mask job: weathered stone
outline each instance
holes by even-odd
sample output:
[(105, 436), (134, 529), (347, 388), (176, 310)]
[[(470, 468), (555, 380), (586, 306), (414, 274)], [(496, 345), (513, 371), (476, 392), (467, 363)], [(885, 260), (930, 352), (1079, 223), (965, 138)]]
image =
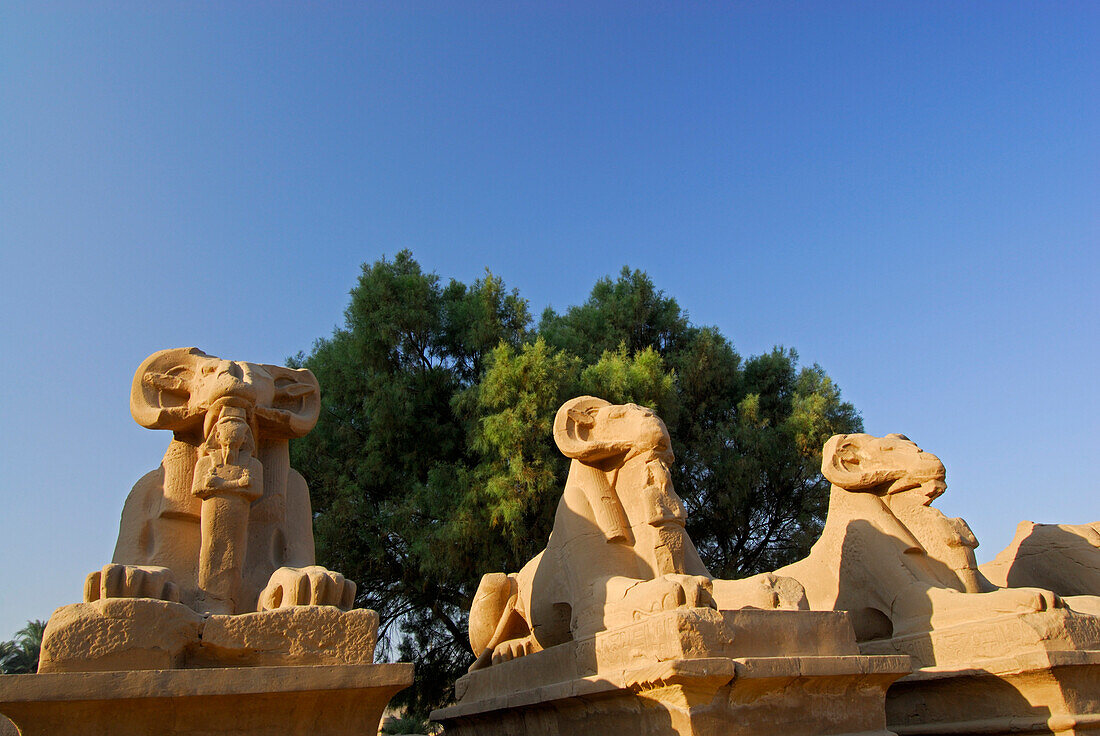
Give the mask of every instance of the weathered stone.
[(942, 671), (954, 668), (971, 670), (1004, 661), (1006, 656), (1017, 654), (1027, 656), (1056, 652), (1081, 651), (1100, 651), (1100, 617), (1079, 613), (1063, 607), (1047, 611), (993, 615), (986, 619), (937, 628), (930, 631), (861, 642), (861, 651), (878, 654), (907, 654), (922, 666)]
[(777, 571), (803, 583), (812, 608), (850, 611), (863, 653), (911, 655), (917, 670), (891, 687), (886, 701), (890, 727), (900, 734), (948, 734), (1077, 733), (1100, 726), (1100, 618), (1086, 613), (1100, 600), (1094, 596), (1064, 600), (1045, 587), (999, 588), (982, 574), (972, 553), (978, 542), (963, 519), (949, 519), (930, 505), (946, 488), (943, 463), (900, 434), (878, 438), (863, 434), (834, 436), (824, 446), (822, 472), (833, 483), (824, 531), (806, 559)]
[(561, 406), (554, 421), (554, 439), (572, 463), (547, 547), (517, 574), (492, 573), (482, 579), (470, 613), (470, 642), (478, 661), (456, 685), (457, 704), (431, 714), (452, 734), (546, 735), (563, 733), (656, 734), (756, 734), (787, 730), (795, 734), (885, 734), (884, 697), (889, 682), (910, 671), (908, 656), (861, 656), (846, 613), (808, 611), (803, 587), (792, 578), (769, 574), (731, 582), (710, 577), (685, 529), (686, 512), (671, 484), (672, 446), (665, 425), (652, 411), (635, 405), (615, 406), (594, 397), (580, 397)]
[[(302, 612), (301, 607), (352, 608), (356, 587), (352, 581), (314, 564), (311, 506), (303, 477), (289, 467), (288, 438), (305, 435), (316, 422), (321, 402), (316, 378), (307, 370), (221, 360), (191, 347), (157, 352), (143, 362), (132, 382), (131, 411), (136, 421), (149, 428), (171, 430), (174, 434), (160, 469), (146, 475), (133, 488), (124, 508), (113, 562), (87, 576), (83, 606), (61, 607), (44, 633), (44, 672), (184, 667), (202, 664), (291, 664), (299, 654), (305, 662), (370, 663), (375, 640), (376, 617), (363, 611), (343, 620), (332, 611)], [(205, 625), (218, 644), (201, 645), (199, 630)], [(252, 613), (294, 608), (294, 612), (265, 619)], [(225, 623), (218, 616), (250, 614), (241, 624)], [(215, 617), (203, 624), (200, 614)]]
[(318, 383), (310, 371), (221, 360), (193, 348), (156, 352), (141, 365), (132, 384), (131, 411), (141, 425), (174, 432), (160, 469), (140, 479), (125, 502), (114, 561), (86, 577), (83, 603), (58, 608), (45, 628), (38, 674), (0, 678), (0, 711), (17, 723), (24, 736), (43, 734), (134, 735), (143, 734), (299, 734), (313, 736), (373, 733), (391, 695), (411, 683), (411, 664), (372, 665), (379, 617), (372, 611), (353, 608), (356, 584), (314, 563), (313, 520), (306, 483), (289, 465), (288, 439), (306, 434), (316, 421), (320, 403)]
[(889, 728), (900, 736), (934, 736), (945, 735), (1020, 736), (1024, 734), (1057, 734), (1061, 736), (1095, 734), (1100, 727), (1100, 651), (1039, 651), (986, 660), (978, 667), (923, 668), (891, 685), (886, 705)]
[(158, 600), (135, 598), (111, 598), (60, 607), (51, 617), (46, 629), (40, 654), (39, 673), (115, 670), (153, 670), (183, 667), (199, 641), (204, 622), (203, 617), (182, 604)]
[(674, 459), (666, 426), (651, 410), (634, 405), (615, 406), (592, 396), (573, 398), (558, 410), (554, 424), (554, 440), (572, 463), (547, 547), (516, 574), (491, 573), (483, 577), (471, 608), (469, 633), (476, 669), (628, 624), (647, 614), (684, 607), (796, 609), (807, 608), (804, 593), (796, 581), (765, 574), (739, 581), (712, 579), (685, 529), (687, 513), (672, 484), (669, 465)]
[(760, 610), (717, 611), (709, 608), (683, 608), (649, 615), (636, 622), (468, 673), (456, 683), (457, 705), (432, 712), (432, 719), (444, 724), (448, 736), (591, 733), (699, 736), (755, 735), (767, 733), (887, 735), (884, 702), (887, 686), (910, 670), (908, 656), (860, 656), (845, 613)]
[[(1004, 614), (1042, 611), (1060, 605), (1052, 592), (1038, 589), (997, 589), (979, 573), (973, 551), (978, 542), (963, 519), (950, 519), (929, 504), (946, 490), (944, 466), (936, 456), (926, 452), (900, 434), (878, 438), (863, 434), (834, 436), (823, 450), (822, 472), (833, 483), (824, 531), (807, 558), (776, 572), (802, 582), (812, 609), (850, 611), (859, 640), (898, 637)], [(934, 659), (920, 661), (924, 665), (936, 664)]]
[(380, 717), (391, 697), (412, 682), (412, 664), (370, 664), (297, 667), (268, 667), (18, 675), (0, 676), (0, 710), (20, 728), (22, 736), (57, 736), (77, 733), (83, 736), (147, 736), (154, 734), (189, 736), (357, 736), (377, 733)]
[(1079, 525), (1043, 524), (1021, 521), (1011, 543), (992, 560), (978, 568), (993, 583), (1001, 587), (1039, 587), (1049, 589), (1063, 597), (1080, 596), (1100, 596), (1100, 522)]
[(113, 563), (88, 575), (85, 587), (85, 602), (114, 597), (149, 597), (182, 602), (200, 613), (231, 614), (296, 605), (335, 605), (347, 609), (354, 604), (355, 585), (341, 575), (315, 565), (310, 504), (306, 481), (289, 466), (288, 439), (305, 435), (315, 424), (321, 403), (317, 380), (309, 370), (218, 359), (191, 347), (156, 352), (144, 361), (133, 378), (130, 401), (132, 417), (142, 426), (174, 432), (160, 468), (146, 475), (134, 487), (125, 503)]
[(345, 612), (331, 606), (299, 606), (256, 613), (233, 616), (210, 616), (203, 629), (201, 644), (188, 666), (225, 666), (229, 664), (244, 666), (272, 666), (286, 664), (368, 664), (372, 662), (377, 638), (378, 616), (373, 610), (355, 609)]
[(40, 673), (220, 667), (372, 663), (377, 637), (378, 616), (368, 609), (341, 610), (330, 606), (301, 606), (233, 616), (217, 615), (202, 617), (181, 604), (149, 599), (110, 599), (62, 607), (51, 617), (41, 653)]

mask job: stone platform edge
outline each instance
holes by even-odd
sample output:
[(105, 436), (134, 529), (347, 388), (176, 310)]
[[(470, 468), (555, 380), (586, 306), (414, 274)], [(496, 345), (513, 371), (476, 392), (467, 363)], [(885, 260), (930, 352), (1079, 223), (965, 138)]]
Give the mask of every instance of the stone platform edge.
[(233, 695), (296, 693), (336, 690), (357, 690), (384, 687), (405, 688), (413, 682), (413, 665), (409, 663), (376, 663), (371, 664), (288, 666), (87, 672), (0, 676), (0, 714), (5, 704), (40, 702), (87, 702), (121, 700), (148, 700)]
[(671, 684), (706, 684), (715, 689), (739, 680), (789, 679), (823, 677), (853, 677), (884, 678), (891, 682), (911, 672), (910, 658), (905, 655), (826, 655), (818, 656), (726, 658), (722, 657), (679, 659), (649, 664), (605, 675), (583, 677), (465, 703), (460, 703), (433, 711), (429, 719), (437, 722), (550, 703), (577, 697), (593, 697), (621, 692), (639, 692)]

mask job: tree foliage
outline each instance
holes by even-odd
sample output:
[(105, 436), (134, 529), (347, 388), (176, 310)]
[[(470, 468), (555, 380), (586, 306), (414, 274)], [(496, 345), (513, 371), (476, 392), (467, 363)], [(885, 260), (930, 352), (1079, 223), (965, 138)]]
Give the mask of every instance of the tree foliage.
[(32, 674), (37, 672), (42, 639), (46, 622), (39, 620), (30, 620), (23, 628), (18, 631), (13, 639), (0, 642), (0, 674)]
[(646, 274), (624, 268), (618, 279), (598, 279), (587, 302), (559, 314), (548, 308), (535, 327), (526, 301), (490, 273), (469, 285), (425, 273), (407, 250), (393, 258), (365, 266), (347, 308), (345, 326), (290, 362), (314, 370), (322, 387), (322, 413), (314, 432), (292, 444), (293, 462), (311, 484), (319, 562), (351, 577), (361, 585), (358, 604), (379, 611), (385, 651), (417, 664), (416, 684), (397, 699), (418, 716), (451, 697), (450, 685), (472, 661), (466, 634), (466, 612), (480, 576), (489, 571), (515, 571), (545, 545), (568, 466), (552, 442), (551, 423), (558, 406), (573, 396), (590, 393), (617, 403), (634, 402), (655, 408), (668, 425), (677, 457), (674, 481), (690, 512), (689, 532), (715, 576), (738, 577), (779, 567), (802, 556), (820, 532), (828, 490), (819, 472), (821, 447), (830, 434), (860, 430), (860, 418), (819, 365), (799, 367), (797, 353), (782, 348), (743, 360), (717, 328), (693, 326), (676, 301), (658, 290)]

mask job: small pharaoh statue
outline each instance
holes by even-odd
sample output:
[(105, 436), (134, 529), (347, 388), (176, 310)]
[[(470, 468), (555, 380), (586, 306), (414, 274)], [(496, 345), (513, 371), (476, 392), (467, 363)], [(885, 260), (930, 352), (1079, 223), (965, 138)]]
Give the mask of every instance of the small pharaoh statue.
[(199, 585), (207, 611), (218, 613), (234, 613), (240, 600), (248, 537), (248, 519), (251, 503), (263, 495), (263, 466), (255, 457), (254, 433), (248, 424), (246, 407), (232, 405), (232, 398), (220, 399), (205, 416), (205, 442), (199, 447), (199, 457), (195, 469), (192, 493), (202, 500), (200, 518)]

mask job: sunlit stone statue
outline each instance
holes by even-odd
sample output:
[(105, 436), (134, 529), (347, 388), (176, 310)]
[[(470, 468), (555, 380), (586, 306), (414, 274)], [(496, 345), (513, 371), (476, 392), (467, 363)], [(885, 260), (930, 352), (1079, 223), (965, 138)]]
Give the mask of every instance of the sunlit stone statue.
[(0, 680), (0, 710), (29, 734), (270, 733), (324, 736), (374, 730), (390, 696), (411, 682), (411, 665), (372, 665), (379, 621), (374, 611), (353, 608), (357, 586), (340, 574), (315, 565), (309, 492), (303, 477), (289, 466), (288, 440), (306, 434), (317, 421), (321, 401), (317, 380), (310, 371), (220, 359), (190, 347), (157, 352), (143, 362), (133, 380), (130, 405), (134, 419), (144, 427), (170, 430), (173, 435), (160, 467), (139, 479), (126, 500), (113, 562), (86, 576), (84, 602), (59, 608), (50, 619), (42, 642), (39, 675), (18, 682)]
[(160, 351), (146, 359), (135, 375), (131, 392), (131, 413), (141, 426), (172, 431), (173, 436), (160, 467), (139, 480), (126, 500), (113, 562), (88, 576), (84, 598), (89, 602), (105, 598), (147, 597), (178, 600), (200, 613), (232, 614), (297, 605), (334, 605), (348, 610), (354, 601), (355, 583), (315, 565), (310, 502), (305, 479), (289, 465), (288, 439), (305, 435), (317, 421), (320, 404), (319, 386), (311, 371), (219, 359), (192, 348)]
[[(517, 573), (484, 575), (471, 608), (469, 634), (477, 661), (456, 685), (457, 705), (433, 713), (450, 734), (590, 733), (703, 734), (770, 733), (783, 726), (801, 734), (884, 733), (883, 700), (886, 685), (909, 670), (908, 657), (861, 657), (845, 613), (808, 611), (802, 587), (791, 578), (767, 574), (736, 581), (712, 579), (685, 529), (687, 513), (672, 484), (669, 469), (674, 457), (666, 426), (650, 409), (586, 396), (567, 401), (556, 414), (553, 429), (555, 444), (572, 461), (547, 547)], [(803, 665), (806, 656), (814, 659), (812, 672)]]
[(833, 485), (824, 531), (807, 558), (775, 572), (801, 581), (813, 610), (849, 610), (863, 652), (910, 654), (918, 670), (892, 687), (887, 702), (890, 726), (909, 733), (1007, 733), (1024, 724), (1046, 734), (1046, 718), (1073, 720), (1100, 709), (1100, 620), (1080, 607), (1075, 611), (1052, 591), (1039, 587), (999, 588), (979, 571), (973, 551), (978, 542), (963, 519), (949, 518), (930, 504), (947, 489), (942, 461), (902, 435), (853, 434), (832, 436), (823, 449), (822, 472)]
[(929, 504), (946, 490), (943, 462), (902, 435), (873, 436), (856, 434), (834, 436), (824, 445), (822, 473), (833, 484), (825, 529), (807, 558), (776, 572), (798, 579), (804, 585), (812, 608), (848, 610), (860, 639), (903, 636), (968, 621), (986, 619), (995, 614), (1041, 611), (1061, 605), (1050, 591), (1037, 589), (999, 590), (980, 575), (973, 550), (979, 544), (964, 520), (948, 517)]
[(479, 657), (474, 669), (630, 623), (651, 612), (681, 608), (806, 608), (804, 593), (795, 581), (766, 574), (740, 581), (712, 580), (685, 529), (687, 513), (673, 487), (668, 466), (674, 459), (666, 426), (652, 410), (635, 405), (612, 405), (601, 399), (586, 396), (569, 401), (556, 413), (554, 439), (562, 453), (572, 461), (547, 548), (514, 575), (492, 574), (483, 577), (470, 614), (470, 644)]

